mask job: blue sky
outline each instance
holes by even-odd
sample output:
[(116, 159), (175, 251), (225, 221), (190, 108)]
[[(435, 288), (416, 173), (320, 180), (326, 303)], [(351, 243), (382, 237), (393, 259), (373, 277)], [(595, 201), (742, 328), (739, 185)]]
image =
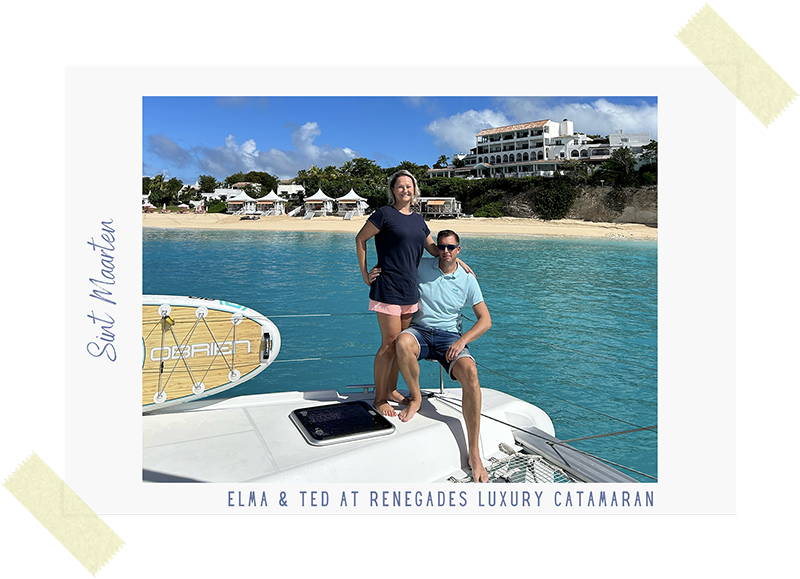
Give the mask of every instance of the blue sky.
[(567, 118), (573, 121), (575, 131), (604, 136), (620, 128), (627, 132), (649, 132), (652, 139), (658, 139), (657, 97), (263, 97), (144, 97), (143, 102), (143, 175), (177, 177), (185, 183), (194, 183), (200, 174), (212, 175), (220, 181), (234, 172), (265, 171), (282, 178), (294, 177), (300, 169), (340, 164), (355, 157), (367, 157), (383, 167), (394, 166), (405, 160), (432, 166), (442, 154), (467, 153), (475, 144), (475, 134), (485, 128), (545, 119), (557, 121)]

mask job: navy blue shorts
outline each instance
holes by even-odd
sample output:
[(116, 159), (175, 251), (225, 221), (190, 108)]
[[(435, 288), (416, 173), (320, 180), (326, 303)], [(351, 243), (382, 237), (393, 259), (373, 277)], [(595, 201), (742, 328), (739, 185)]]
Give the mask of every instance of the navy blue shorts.
[(457, 360), (465, 357), (474, 360), (467, 345), (463, 349), (452, 363), (447, 361), (445, 357), (448, 349), (456, 341), (462, 337), (459, 334), (439, 329), (416, 326), (412, 326), (400, 333), (407, 333), (413, 336), (416, 340), (419, 346), (418, 360), (425, 359), (432, 359), (438, 361), (444, 368), (452, 380), (455, 380), (452, 375), (452, 368)]

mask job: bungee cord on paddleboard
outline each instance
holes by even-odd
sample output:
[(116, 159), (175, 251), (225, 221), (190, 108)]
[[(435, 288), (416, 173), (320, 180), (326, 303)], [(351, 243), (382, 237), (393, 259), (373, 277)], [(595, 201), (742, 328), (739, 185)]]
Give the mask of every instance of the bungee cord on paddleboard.
[[(160, 362), (158, 370), (159, 377), (156, 397), (163, 399), (166, 388), (181, 360), (182, 361), (195, 387), (203, 383), (217, 358), (220, 354), (229, 372), (235, 372), (235, 347), (231, 354), (231, 362), (229, 363), (219, 344), (225, 344), (233, 331), (233, 341), (236, 342), (236, 331), (237, 323), (232, 323), (228, 332), (220, 343), (216, 338), (204, 316), (197, 316), (192, 327), (183, 340), (178, 340), (174, 330), (175, 321), (168, 315), (162, 315), (153, 326), (145, 339), (149, 337), (156, 328), (161, 327), (161, 349), (165, 348), (165, 338), (168, 328), (179, 354), (168, 375), (164, 381), (163, 377), (165, 369), (164, 361)], [(214, 355), (210, 363), (206, 366), (205, 373), (199, 381), (195, 379), (194, 375), (183, 352), (185, 347), (191, 340), (201, 320), (205, 326), (215, 346)]]

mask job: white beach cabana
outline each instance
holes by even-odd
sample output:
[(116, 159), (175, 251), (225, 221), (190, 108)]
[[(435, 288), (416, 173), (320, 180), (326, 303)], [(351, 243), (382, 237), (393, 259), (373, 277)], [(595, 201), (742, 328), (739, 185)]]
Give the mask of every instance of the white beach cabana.
[(419, 213), (426, 218), (450, 217), (461, 218), (461, 202), (454, 197), (430, 198), (432, 197), (421, 197), (419, 201)]
[(257, 210), (263, 214), (268, 215), (283, 215), (285, 212), (285, 204), (286, 200), (281, 197), (271, 190), (269, 194), (261, 198), (257, 199)]
[(345, 216), (349, 213), (351, 217), (355, 215), (364, 215), (368, 208), (368, 205), (366, 199), (357, 195), (351, 187), (351, 190), (345, 195), (337, 199), (338, 206), (338, 210), (337, 214)]
[(305, 199), (304, 202), (306, 215), (325, 215), (333, 212), (333, 203), (334, 199), (324, 194), (320, 188), (315, 194)]
[(240, 193), (227, 199), (227, 212), (235, 214), (252, 214), (257, 212), (256, 208), (257, 200), (251, 197), (243, 191)]

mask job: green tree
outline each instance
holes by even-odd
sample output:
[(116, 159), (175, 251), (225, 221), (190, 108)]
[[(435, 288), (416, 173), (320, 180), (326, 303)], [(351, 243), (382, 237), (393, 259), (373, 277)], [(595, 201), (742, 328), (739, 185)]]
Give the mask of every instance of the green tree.
[(149, 192), (150, 190), (149, 199), (150, 203), (157, 206), (167, 202), (167, 196), (163, 186), (165, 186), (163, 174), (158, 174), (149, 180)]
[(142, 179), (142, 194), (144, 195), (149, 194), (151, 187), (151, 183), (152, 181), (150, 177), (146, 176), (145, 175)]
[(234, 184), (246, 181), (245, 175), (240, 172), (232, 174), (226, 177), (224, 182), (226, 187), (231, 188)]
[(564, 177), (573, 184), (578, 185), (582, 185), (588, 182), (589, 176), (588, 166), (578, 160), (570, 159), (559, 164), (559, 169), (564, 172)]
[(252, 183), (260, 185), (260, 192), (254, 189), (253, 193), (247, 193), (254, 198), (259, 198), (267, 195), (271, 191), (277, 191), (279, 183), (278, 178), (266, 172), (250, 171), (244, 177), (244, 182)]
[(360, 181), (365, 185), (374, 186), (385, 186), (387, 177), (386, 172), (375, 163), (375, 161), (361, 157), (344, 162), (339, 170), (345, 175)]
[(177, 178), (172, 178), (164, 184), (163, 190), (165, 194), (166, 198), (165, 200), (167, 204), (171, 204), (173, 205), (178, 203), (178, 197), (179, 193), (183, 186), (183, 182)]
[(638, 171), (639, 180), (641, 184), (648, 185), (652, 185), (657, 184), (658, 166), (658, 145), (657, 141), (652, 141), (643, 147), (643, 152), (640, 158), (642, 165)]
[(403, 161), (397, 166), (387, 170), (387, 177), (399, 170), (407, 170), (413, 175), (414, 175), (418, 182), (428, 177), (427, 170), (430, 168), (426, 165), (421, 165), (408, 161)]
[(643, 164), (646, 165), (652, 164), (657, 166), (658, 160), (658, 141), (652, 141), (647, 145), (643, 146), (643, 152), (641, 158)]
[(175, 205), (178, 201), (178, 195), (184, 183), (179, 179), (175, 178), (165, 181), (164, 176), (160, 174), (151, 179), (151, 192), (149, 197), (150, 203), (156, 206), (165, 204), (170, 205)]
[(201, 192), (211, 193), (217, 188), (221, 185), (215, 177), (208, 175), (199, 175), (198, 179)]
[(445, 155), (441, 155), (433, 166), (433, 168), (441, 169), (442, 168), (446, 168), (448, 165), (448, 157)]
[(302, 185), (305, 191), (307, 196), (313, 195), (317, 190), (321, 188), (321, 184), (323, 180), (324, 174), (323, 170), (313, 164), (309, 169), (305, 170), (303, 169), (299, 170), (296, 178), (295, 179), (295, 183)]
[(181, 203), (189, 204), (189, 200), (195, 200), (200, 195), (193, 188), (189, 187), (179, 194), (177, 200)]
[(627, 187), (635, 184), (637, 176), (635, 169), (635, 160), (632, 152), (627, 146), (614, 151), (609, 159), (602, 166), (603, 172), (605, 177), (612, 182), (615, 188)]
[(229, 188), (238, 183), (247, 183), (256, 184), (260, 187), (245, 186), (243, 189), (248, 195), (254, 198), (259, 198), (265, 196), (271, 191), (277, 191), (279, 183), (279, 178), (266, 172), (256, 171), (250, 171), (246, 174), (240, 172), (232, 174), (226, 177), (224, 181), (225, 188)]

